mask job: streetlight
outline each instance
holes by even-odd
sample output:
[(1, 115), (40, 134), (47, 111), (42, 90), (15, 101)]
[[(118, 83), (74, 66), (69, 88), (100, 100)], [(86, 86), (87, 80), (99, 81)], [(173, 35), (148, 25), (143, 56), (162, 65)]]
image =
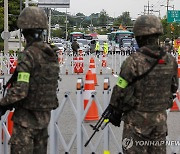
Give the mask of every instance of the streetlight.
[(81, 25), (85, 20), (87, 18), (84, 18), (80, 23), (80, 28), (81, 30)]

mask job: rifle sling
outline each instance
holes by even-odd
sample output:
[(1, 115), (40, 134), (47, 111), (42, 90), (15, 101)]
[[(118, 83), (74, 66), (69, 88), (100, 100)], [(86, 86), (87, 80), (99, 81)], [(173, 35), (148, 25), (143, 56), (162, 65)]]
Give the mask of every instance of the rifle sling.
[[(156, 61), (155, 62), (150, 68), (150, 70), (149, 68), (146, 72), (139, 76), (134, 79), (133, 80), (131, 83), (128, 84), (131, 85), (135, 83), (137, 81), (142, 79), (152, 71), (154, 67), (158, 64), (159, 60), (166, 54), (163, 50), (160, 50), (160, 54)], [(144, 54), (142, 51), (143, 54), (147, 55), (145, 51)]]

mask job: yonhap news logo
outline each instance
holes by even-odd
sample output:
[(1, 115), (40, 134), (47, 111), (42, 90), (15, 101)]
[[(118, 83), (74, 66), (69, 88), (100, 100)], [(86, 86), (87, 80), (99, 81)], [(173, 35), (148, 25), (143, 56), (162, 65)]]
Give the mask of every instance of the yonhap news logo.
[(163, 140), (157, 141), (147, 140), (143, 141), (145, 140), (139, 141), (141, 140), (137, 141), (132, 139), (134, 138), (124, 138), (122, 142), (122, 146), (124, 150), (126, 150), (130, 149), (133, 145), (136, 146), (164, 146), (162, 145), (171, 146), (180, 146), (180, 141), (178, 140), (174, 141), (176, 140)]
[(133, 139), (132, 138), (128, 139), (129, 138), (124, 138), (122, 142), (123, 149), (127, 150), (128, 149), (132, 147), (133, 145)]

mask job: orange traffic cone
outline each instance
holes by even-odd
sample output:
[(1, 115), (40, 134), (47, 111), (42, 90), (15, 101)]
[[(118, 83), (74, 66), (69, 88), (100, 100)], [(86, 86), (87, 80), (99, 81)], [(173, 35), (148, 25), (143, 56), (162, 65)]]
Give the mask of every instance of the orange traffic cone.
[(13, 126), (14, 124), (12, 120), (11, 120), (14, 112), (12, 111), (10, 111), (8, 117), (8, 130), (10, 135), (12, 135), (13, 130)]
[[(86, 75), (85, 83), (84, 88), (85, 92), (84, 90), (84, 109), (85, 109), (88, 103), (91, 96), (91, 92), (94, 92), (95, 91), (94, 78), (92, 73), (91, 70), (88, 70), (87, 74)], [(94, 120), (98, 120), (99, 119), (98, 110), (97, 106), (95, 101), (93, 100), (91, 105), (86, 115), (84, 120), (90, 121)]]
[(17, 61), (14, 57), (10, 57), (10, 74), (13, 74), (15, 70), (17, 65)]
[(170, 111), (177, 111), (175, 112), (179, 111), (178, 104), (177, 106), (176, 100), (176, 98), (173, 102), (173, 105)]
[(106, 67), (107, 66), (106, 55), (107, 54), (103, 53), (102, 60), (102, 67)]
[(91, 71), (93, 75), (94, 79), (94, 84), (97, 85), (98, 85), (97, 82), (96, 70), (95, 66), (95, 62), (93, 58), (94, 57), (91, 57), (90, 62), (89, 68)]
[(79, 73), (79, 58), (75, 56), (73, 59), (74, 67), (73, 65), (74, 69), (74, 73)]
[(83, 52), (80, 48), (79, 53), (79, 73), (83, 73), (84, 69), (84, 64), (83, 53), (81, 52)]
[(180, 92), (178, 90), (176, 93), (176, 97), (173, 102), (173, 105), (170, 111), (179, 111), (180, 110), (178, 106), (176, 101), (180, 101)]

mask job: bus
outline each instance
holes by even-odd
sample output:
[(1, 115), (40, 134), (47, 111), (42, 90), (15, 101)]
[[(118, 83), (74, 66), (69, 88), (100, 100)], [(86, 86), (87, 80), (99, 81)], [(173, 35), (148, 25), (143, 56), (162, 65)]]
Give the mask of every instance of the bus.
[(94, 38), (90, 35), (92, 34), (84, 34), (84, 39), (91, 40)]
[(108, 36), (108, 38), (112, 46), (112, 50), (113, 52), (121, 50), (119, 48), (121, 40), (123, 39), (121, 38), (134, 38), (134, 33), (126, 30), (118, 30), (120, 31), (115, 31), (111, 32)]
[(84, 39), (84, 33), (80, 32), (71, 32), (70, 35), (70, 42), (72, 42), (75, 38), (78, 39)]

